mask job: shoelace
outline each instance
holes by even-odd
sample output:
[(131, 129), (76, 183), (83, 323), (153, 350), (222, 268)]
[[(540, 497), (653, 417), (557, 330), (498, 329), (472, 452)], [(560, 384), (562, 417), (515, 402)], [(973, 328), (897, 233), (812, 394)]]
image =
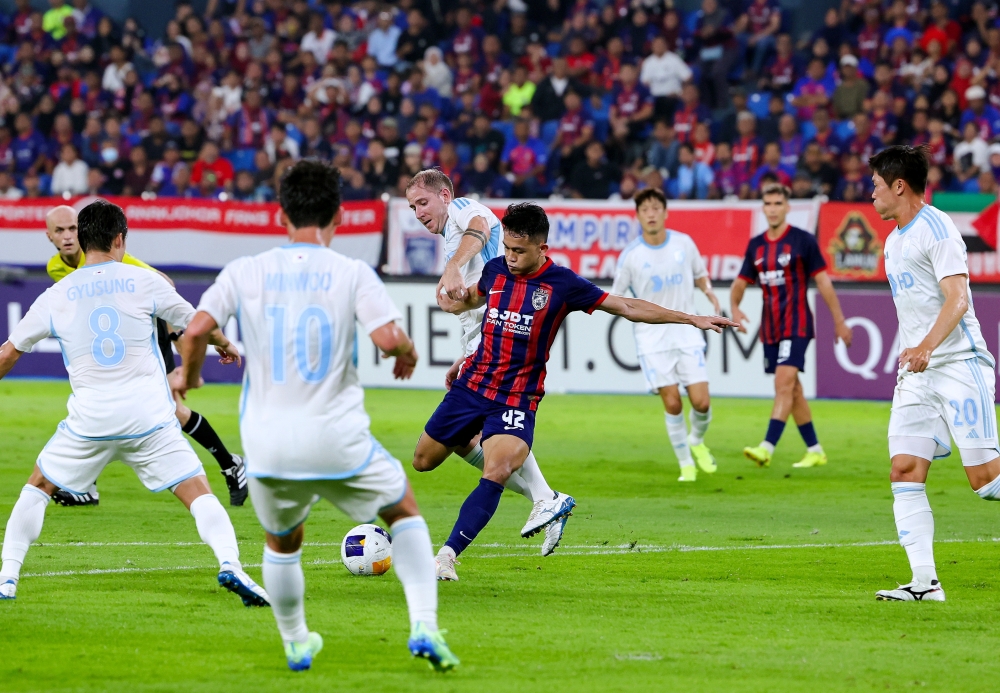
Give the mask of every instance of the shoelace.
[(539, 515), (543, 512), (544, 508), (545, 501), (538, 501), (534, 503), (533, 508), (530, 514), (528, 519), (529, 521), (537, 519)]

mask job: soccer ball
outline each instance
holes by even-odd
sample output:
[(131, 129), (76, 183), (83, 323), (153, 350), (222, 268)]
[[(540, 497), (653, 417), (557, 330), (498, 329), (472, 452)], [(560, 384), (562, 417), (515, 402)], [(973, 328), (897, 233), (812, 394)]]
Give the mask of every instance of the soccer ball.
[(349, 572), (356, 575), (380, 575), (385, 573), (390, 569), (392, 561), (391, 552), (391, 538), (386, 530), (373, 524), (364, 524), (355, 527), (349, 531), (342, 542), (341, 553), (343, 563)]

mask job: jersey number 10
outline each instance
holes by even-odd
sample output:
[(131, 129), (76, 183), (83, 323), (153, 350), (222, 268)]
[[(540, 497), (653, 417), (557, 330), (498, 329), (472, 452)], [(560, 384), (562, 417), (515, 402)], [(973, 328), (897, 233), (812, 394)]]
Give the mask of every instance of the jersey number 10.
[[(271, 352), (271, 371), (272, 381), (278, 385), (286, 382), (286, 345), (290, 340), (293, 344), (295, 365), (301, 379), (307, 383), (315, 383), (324, 379), (328, 373), (332, 356), (333, 331), (328, 313), (320, 306), (312, 304), (305, 307), (295, 321), (294, 333), (291, 340), (286, 339), (287, 331), (287, 306), (282, 304), (265, 305), (265, 314), (270, 324)], [(310, 354), (310, 344), (317, 345), (318, 354)]]

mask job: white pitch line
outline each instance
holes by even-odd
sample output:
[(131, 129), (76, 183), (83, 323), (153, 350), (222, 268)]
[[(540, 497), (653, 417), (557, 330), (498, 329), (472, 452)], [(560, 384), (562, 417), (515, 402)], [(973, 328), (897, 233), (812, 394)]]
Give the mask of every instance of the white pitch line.
[[(692, 546), (678, 545), (670, 546), (631, 544), (600, 546), (591, 545), (567, 547), (572, 550), (560, 550), (557, 555), (569, 556), (612, 555), (676, 552), (680, 553), (758, 550), (780, 550), (822, 548), (859, 548), (896, 545), (896, 541), (880, 541), (849, 543), (825, 543), (770, 545), (751, 545), (724, 547), (710, 546)], [(211, 570), (214, 566), (168, 566), (168, 567), (96, 569), (26, 573), (21, 577), (53, 577), (194, 570)], [(941, 539), (936, 543), (977, 543), (1000, 542), (999, 537), (984, 539)], [(497, 554), (477, 554), (470, 557), (483, 559), (502, 558), (529, 558), (524, 553)], [(198, 543), (154, 544), (139, 543), (123, 544), (105, 544), (97, 543), (92, 545), (100, 546), (135, 545), (194, 546)], [(479, 546), (483, 548), (505, 548), (526, 547), (537, 549), (534, 545), (509, 545), (492, 543)], [(305, 561), (303, 565), (339, 565), (339, 560), (317, 560)], [(260, 567), (261, 563), (243, 563), (244, 567)], [(340, 544), (311, 544), (315, 546), (336, 546)], [(78, 546), (86, 544), (74, 543), (60, 546)], [(52, 547), (58, 544), (45, 544)]]

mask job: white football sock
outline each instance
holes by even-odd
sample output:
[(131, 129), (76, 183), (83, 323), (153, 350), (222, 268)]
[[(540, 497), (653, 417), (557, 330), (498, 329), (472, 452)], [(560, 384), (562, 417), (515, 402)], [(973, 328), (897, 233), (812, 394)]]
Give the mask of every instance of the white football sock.
[(775, 449), (775, 445), (765, 440), (761, 442), (759, 447), (766, 449), (769, 453), (773, 454)]
[(523, 494), (533, 502), (544, 500), (551, 501), (555, 497), (555, 493), (549, 485), (541, 472), (533, 452), (529, 450), (527, 457), (520, 469), (517, 470), (516, 475), (520, 476), (528, 492)]
[(672, 415), (668, 413), (665, 416), (667, 430), (669, 439), (672, 445), (681, 467), (693, 466), (694, 464), (687, 441), (687, 429), (683, 413), (676, 415)]
[(699, 412), (692, 408), (689, 415), (690, 425), (690, 432), (688, 436), (688, 443), (692, 446), (703, 444), (705, 434), (712, 419), (712, 411), (710, 407), (705, 413)]
[(25, 485), (11, 512), (5, 531), (2, 549), (2, 567), (0, 567), (0, 581), (11, 579), (18, 580), (21, 567), (30, 546), (39, 537), (44, 521), (45, 510), (50, 498), (43, 490), (31, 485)]
[(998, 477), (976, 491), (976, 492), (983, 500), (1000, 500), (1000, 475)]
[(810, 446), (806, 450), (811, 453), (823, 454), (823, 449), (822, 445), (817, 443), (816, 445)]
[(211, 494), (206, 494), (195, 498), (190, 507), (190, 511), (196, 522), (196, 526), (200, 537), (214, 552), (220, 564), (228, 563), (238, 570), (242, 570), (239, 558), (239, 551), (235, 532), (228, 515), (217, 498)]
[(278, 553), (266, 546), (264, 550), (262, 572), (265, 586), (277, 624), (283, 642), (306, 643), (309, 634), (306, 624), (304, 612), (304, 576), (301, 566), (301, 550), (288, 554)]
[[(480, 471), (484, 471), (484, 453), (481, 446), (478, 444), (467, 454), (462, 457), (465, 461)], [(507, 489), (524, 496), (530, 500), (531, 499), (528, 491), (516, 470), (508, 479), (504, 486)]]
[(437, 630), (437, 609), (438, 603), (436, 569), (433, 550), (426, 522), (421, 516), (412, 516), (397, 521), (389, 528), (392, 539), (392, 563), (398, 577), (403, 586), (410, 617), (411, 629), (420, 621), (431, 630)]
[(937, 578), (933, 554), (934, 522), (924, 483), (904, 482), (893, 482), (891, 486), (894, 497), (893, 510), (900, 543), (906, 551), (913, 573), (913, 580), (927, 587)]

